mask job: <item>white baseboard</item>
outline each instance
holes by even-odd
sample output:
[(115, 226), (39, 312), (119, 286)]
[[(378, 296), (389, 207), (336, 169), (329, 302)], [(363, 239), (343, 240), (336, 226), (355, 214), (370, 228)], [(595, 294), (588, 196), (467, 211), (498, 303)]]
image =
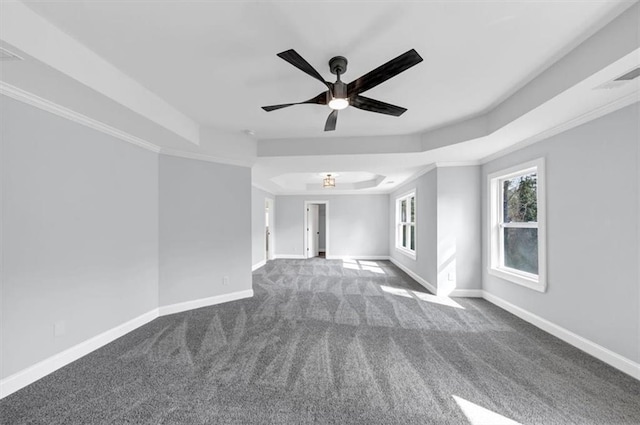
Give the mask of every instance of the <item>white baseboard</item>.
[(486, 291), (483, 291), (483, 298), (488, 301), (505, 310), (579, 349), (639, 380), (640, 380), (640, 364), (633, 361), (572, 332), (513, 304)]
[(433, 294), (437, 294), (437, 288), (428, 282), (411, 270), (396, 260), (392, 256), (388, 259), (395, 265), (406, 273)]
[(481, 289), (455, 289), (447, 296), (452, 297), (460, 297), (479, 298), (483, 298), (483, 290)]
[(257, 263), (252, 266), (252, 272), (266, 265), (266, 260), (263, 260)]
[(341, 255), (333, 256), (335, 255), (330, 255), (325, 258), (332, 260), (372, 260), (370, 261), (379, 260), (389, 260), (389, 256), (385, 255)]
[(275, 260), (276, 259), (306, 259), (306, 257), (302, 255), (296, 254), (278, 254), (274, 255)]
[(214, 305), (251, 297), (253, 296), (253, 290), (250, 289), (221, 295), (178, 303), (159, 307), (159, 315), (163, 316)]
[(18, 372), (5, 378), (0, 381), (0, 398), (3, 398), (57, 370), (103, 346), (145, 324), (150, 322), (158, 317), (158, 308), (154, 309), (135, 318), (80, 343)]
[(253, 290), (245, 290), (232, 293), (169, 305), (156, 308), (135, 318), (82, 342), (14, 374), (0, 380), (0, 399), (5, 397), (84, 356), (128, 333), (150, 322), (158, 317), (212, 305), (228, 302), (253, 296)]

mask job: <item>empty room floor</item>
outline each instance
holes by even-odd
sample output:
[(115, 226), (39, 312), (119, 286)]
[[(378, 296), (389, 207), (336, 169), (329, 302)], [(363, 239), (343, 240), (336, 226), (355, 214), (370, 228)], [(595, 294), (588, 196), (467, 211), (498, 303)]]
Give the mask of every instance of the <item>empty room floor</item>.
[(308, 423), (455, 424), (640, 424), (640, 382), (626, 375), (483, 300), (466, 298), (435, 298), (388, 261), (310, 260), (273, 260), (253, 274), (254, 298), (161, 317), (0, 401), (0, 422), (4, 424), (42, 424), (165, 423), (169, 424), (260, 423), (304, 424)]

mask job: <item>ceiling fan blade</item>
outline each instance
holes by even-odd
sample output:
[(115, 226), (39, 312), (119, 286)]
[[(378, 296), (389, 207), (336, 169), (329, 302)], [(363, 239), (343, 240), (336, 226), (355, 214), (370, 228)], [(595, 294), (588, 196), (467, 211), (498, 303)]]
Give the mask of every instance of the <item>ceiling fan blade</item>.
[(338, 112), (338, 110), (333, 110), (328, 117), (325, 126), (324, 131), (334, 131), (336, 127)]
[(350, 106), (367, 111), (396, 116), (396, 117), (401, 115), (408, 110), (402, 107), (397, 106), (373, 99), (358, 95), (350, 99)]
[(320, 75), (318, 71), (313, 68), (307, 61), (294, 50), (290, 49), (276, 55), (291, 64), (302, 71), (318, 80), (331, 89), (329, 83)]
[(350, 97), (366, 91), (376, 86), (397, 75), (424, 60), (414, 49), (412, 49), (382, 65), (348, 84), (347, 91)]
[(268, 112), (284, 108), (295, 105), (306, 104), (313, 104), (326, 105), (327, 100), (327, 91), (325, 91), (313, 98), (302, 102), (274, 105), (267, 106), (263, 106), (262, 109)]

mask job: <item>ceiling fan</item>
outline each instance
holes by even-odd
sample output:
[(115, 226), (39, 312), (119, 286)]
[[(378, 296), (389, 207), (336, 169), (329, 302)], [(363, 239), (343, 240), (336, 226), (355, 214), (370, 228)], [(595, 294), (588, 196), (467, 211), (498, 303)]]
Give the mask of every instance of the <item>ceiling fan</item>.
[(327, 119), (324, 131), (333, 131), (336, 127), (338, 111), (350, 106), (367, 111), (396, 116), (402, 115), (407, 109), (373, 99), (362, 96), (360, 94), (380, 84), (419, 63), (424, 59), (413, 49), (408, 51), (355, 80), (347, 84), (341, 81), (341, 75), (347, 71), (347, 59), (341, 56), (333, 57), (329, 62), (330, 71), (338, 77), (335, 83), (328, 82), (303, 58), (295, 50), (291, 49), (276, 55), (324, 84), (328, 89), (315, 97), (302, 102), (265, 106), (261, 108), (268, 112), (299, 104), (309, 104), (328, 105), (332, 110)]

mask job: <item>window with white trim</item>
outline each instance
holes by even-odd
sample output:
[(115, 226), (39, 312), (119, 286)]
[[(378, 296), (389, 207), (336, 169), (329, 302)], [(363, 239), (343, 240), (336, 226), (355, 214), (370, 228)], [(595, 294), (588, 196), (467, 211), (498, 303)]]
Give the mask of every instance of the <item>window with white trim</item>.
[(401, 252), (415, 259), (416, 257), (416, 209), (415, 190), (396, 199), (396, 249)]
[(546, 280), (545, 197), (544, 160), (543, 158), (488, 175), (490, 207), (489, 215), (490, 221), (489, 273), (507, 280), (541, 292), (546, 291)]

